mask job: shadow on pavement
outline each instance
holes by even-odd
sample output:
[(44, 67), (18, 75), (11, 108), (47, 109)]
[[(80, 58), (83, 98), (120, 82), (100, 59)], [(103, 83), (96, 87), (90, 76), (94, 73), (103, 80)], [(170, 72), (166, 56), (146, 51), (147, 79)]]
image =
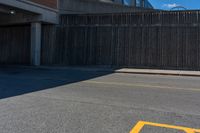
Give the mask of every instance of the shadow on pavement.
[(66, 85), (72, 83), (83, 81), (102, 76), (109, 74), (113, 73), (112, 72), (106, 71), (88, 71), (76, 69), (46, 69), (39, 68), (35, 69), (31, 68), (26, 68), (4, 67), (0, 67), (0, 99), (16, 96), (24, 94), (43, 90), (48, 89), (59, 86)]

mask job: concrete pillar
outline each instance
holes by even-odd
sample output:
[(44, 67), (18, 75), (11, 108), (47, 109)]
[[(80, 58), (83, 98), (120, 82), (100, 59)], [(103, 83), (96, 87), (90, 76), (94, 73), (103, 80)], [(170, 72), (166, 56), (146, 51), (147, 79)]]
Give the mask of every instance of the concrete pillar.
[(31, 24), (31, 65), (38, 66), (40, 65), (41, 61), (41, 22), (34, 22), (32, 23)]

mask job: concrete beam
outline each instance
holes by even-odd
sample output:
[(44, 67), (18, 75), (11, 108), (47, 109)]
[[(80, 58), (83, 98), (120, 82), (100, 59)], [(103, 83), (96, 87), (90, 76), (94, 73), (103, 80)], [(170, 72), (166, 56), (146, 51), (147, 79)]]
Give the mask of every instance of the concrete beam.
[(41, 61), (41, 25), (42, 27), (41, 22), (34, 22), (32, 23), (31, 24), (31, 65), (38, 66), (40, 65)]
[(40, 6), (24, 0), (0, 0), (0, 4), (7, 6), (12, 7), (15, 9), (16, 7), (16, 9), (24, 11), (24, 13), (28, 12), (37, 14), (38, 16), (38, 21), (46, 22), (48, 23), (57, 24), (58, 22), (58, 16), (59, 18), (58, 10), (49, 8), (48, 7)]

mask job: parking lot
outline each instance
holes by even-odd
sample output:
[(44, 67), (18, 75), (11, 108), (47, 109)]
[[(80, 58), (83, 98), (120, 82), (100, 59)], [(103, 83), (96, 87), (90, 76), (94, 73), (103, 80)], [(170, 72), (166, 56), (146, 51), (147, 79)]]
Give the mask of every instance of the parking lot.
[(2, 67), (0, 69), (0, 133), (130, 133), (137, 133), (136, 129), (142, 133), (171, 133), (194, 132), (199, 132), (200, 126), (200, 77), (171, 76), (116, 73), (112, 73), (107, 71), (94, 71), (79, 69), (74, 69), (68, 68), (64, 69), (40, 68)]

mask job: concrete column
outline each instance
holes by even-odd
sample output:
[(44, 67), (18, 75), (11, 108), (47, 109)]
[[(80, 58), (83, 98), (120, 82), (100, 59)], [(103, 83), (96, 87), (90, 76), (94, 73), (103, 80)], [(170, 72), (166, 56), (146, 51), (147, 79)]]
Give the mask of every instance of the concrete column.
[(41, 22), (34, 22), (32, 23), (31, 24), (31, 65), (38, 66), (40, 65), (41, 61)]

